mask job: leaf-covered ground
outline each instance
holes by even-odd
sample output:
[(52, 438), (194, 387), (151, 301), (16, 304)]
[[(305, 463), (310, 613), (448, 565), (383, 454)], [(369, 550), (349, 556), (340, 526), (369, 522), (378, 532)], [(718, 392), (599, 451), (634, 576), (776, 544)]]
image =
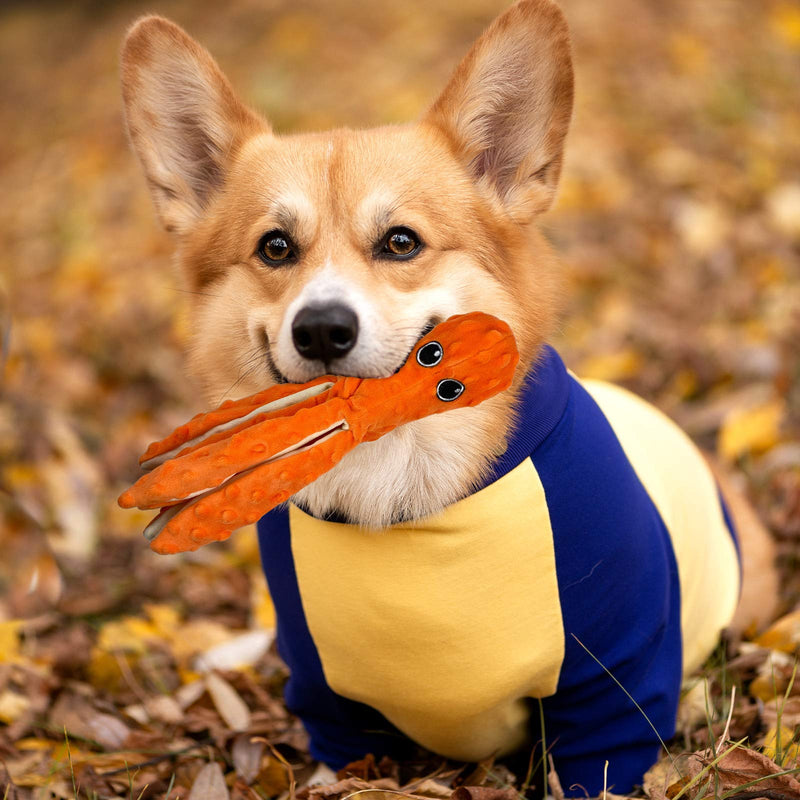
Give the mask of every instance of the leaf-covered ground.
[[(182, 23), (214, 52), (242, 94), (284, 130), (403, 121), (420, 112), (474, 37), (505, 4), (496, 0), (364, 2), (357, 0), (228, 0), (224, 4), (175, 1), (85, 2), (6, 2), (0, 10), (0, 324), (4, 364), (0, 402), (0, 785), (6, 798), (271, 797), (303, 790), (311, 771), (302, 730), (281, 705), (282, 666), (270, 649), (273, 620), (250, 531), (186, 557), (157, 557), (144, 546), (141, 514), (117, 509), (114, 498), (136, 475), (136, 458), (143, 446), (202, 408), (196, 392), (183, 376), (181, 352), (186, 340), (186, 297), (170, 267), (170, 242), (158, 228), (137, 166), (126, 146), (120, 120), (116, 54), (125, 28), (140, 12), (158, 10)], [(557, 344), (577, 372), (623, 382), (667, 410), (702, 444), (732, 464), (780, 545), (786, 613), (800, 598), (800, 236), (800, 8), (794, 0), (562, 0), (573, 31), (577, 74), (577, 105), (559, 203), (543, 222), (562, 252), (572, 298)], [(791, 614), (768, 639), (729, 645), (688, 692), (670, 759), (647, 779), (649, 797), (800, 797), (797, 781), (800, 682), (794, 679), (800, 619)], [(505, 800), (525, 791), (541, 797), (545, 765), (536, 750), (530, 775), (498, 765), (360, 763), (346, 781), (313, 796), (333, 800), (366, 788), (461, 800)]]

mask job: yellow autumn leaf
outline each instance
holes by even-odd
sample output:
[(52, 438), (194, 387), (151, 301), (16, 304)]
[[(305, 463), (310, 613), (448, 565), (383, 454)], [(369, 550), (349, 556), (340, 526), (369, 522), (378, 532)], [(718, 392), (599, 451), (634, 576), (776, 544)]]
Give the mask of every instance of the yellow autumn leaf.
[(770, 20), (773, 29), (777, 35), (787, 43), (794, 46), (800, 46), (800, 7), (793, 3), (785, 2), (779, 4), (775, 7)]
[(133, 672), (138, 661), (139, 654), (124, 653), (119, 651), (111, 652), (95, 646), (91, 651), (88, 667), (88, 672), (92, 685), (99, 689), (115, 692), (127, 685), (123, 673), (123, 663), (128, 671)]
[(108, 622), (101, 628), (97, 641), (97, 647), (108, 652), (122, 651), (140, 654), (146, 651), (148, 641), (162, 638), (157, 629), (151, 622), (138, 617), (129, 616), (120, 620)]
[(34, 464), (23, 462), (19, 462), (5, 466), (2, 473), (5, 482), (13, 489), (20, 489), (36, 485), (40, 480), (40, 474), (39, 470)]
[(182, 686), (194, 684), (204, 676), (202, 674), (191, 669), (178, 666), (177, 669), (178, 675), (181, 682)]
[(797, 743), (793, 743), (794, 731), (790, 728), (782, 725), (778, 728), (773, 726), (767, 732), (762, 747), (762, 751), (768, 758), (773, 759), (777, 764), (788, 765), (796, 761), (800, 755), (800, 748)]
[(11, 773), (15, 785), (19, 787), (30, 788), (41, 788), (50, 787), (56, 779), (51, 775), (43, 775), (36, 773), (29, 773), (15, 774)]
[(576, 371), (581, 378), (609, 381), (617, 381), (635, 376), (641, 368), (641, 359), (638, 353), (631, 348), (625, 348), (620, 351), (588, 357), (581, 362)]
[(762, 404), (748, 409), (738, 409), (729, 413), (724, 420), (719, 432), (716, 451), (725, 459), (731, 461), (745, 454), (763, 452), (777, 444), (780, 438), (780, 428), (785, 409), (785, 401), (779, 397)]
[(762, 647), (789, 653), (795, 652), (800, 644), (800, 610), (795, 610), (785, 615), (772, 624), (768, 629), (754, 640), (755, 644)]
[(123, 669), (134, 671), (139, 658), (147, 652), (151, 643), (166, 640), (158, 628), (150, 621), (137, 617), (129, 616), (105, 624), (100, 631), (96, 643), (91, 651), (88, 668), (90, 677), (94, 685), (109, 691), (115, 691), (125, 685)]
[(51, 750), (56, 745), (53, 741), (48, 739), (33, 737), (29, 737), (15, 741), (15, 746), (18, 750), (45, 751)]
[(677, 371), (672, 381), (672, 388), (674, 393), (678, 395), (681, 399), (686, 399), (694, 395), (698, 388), (698, 381), (696, 373), (688, 368)]
[(144, 604), (144, 610), (149, 618), (155, 632), (165, 639), (169, 639), (175, 635), (180, 624), (180, 616), (176, 609), (166, 604)]
[(198, 618), (190, 621), (181, 627), (171, 643), (172, 654), (180, 667), (185, 666), (196, 654), (223, 643), (231, 639), (233, 635), (229, 628), (213, 620), (203, 619)]
[(21, 621), (17, 620), (9, 620), (11, 621), (0, 622), (0, 663), (9, 662), (15, 662), (21, 659), (19, 632), (21, 625)]

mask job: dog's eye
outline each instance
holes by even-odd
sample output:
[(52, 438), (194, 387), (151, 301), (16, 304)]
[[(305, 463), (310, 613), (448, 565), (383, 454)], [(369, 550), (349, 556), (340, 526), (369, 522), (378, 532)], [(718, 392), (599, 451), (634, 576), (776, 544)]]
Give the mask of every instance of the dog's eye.
[(414, 231), (405, 227), (396, 227), (389, 230), (383, 239), (380, 246), (379, 255), (385, 257), (396, 259), (405, 259), (413, 257), (418, 253), (422, 246), (420, 239)]
[(290, 261), (295, 257), (296, 253), (294, 245), (290, 237), (282, 231), (278, 230), (274, 230), (265, 234), (261, 238), (258, 244), (256, 253), (263, 262), (272, 266)]
[(424, 345), (418, 350), (416, 358), (418, 363), (422, 366), (427, 367), (432, 367), (438, 364), (442, 360), (443, 354), (442, 346), (435, 340)]
[(460, 382), (453, 379), (444, 379), (439, 382), (437, 386), (436, 392), (438, 399), (447, 402), (453, 401), (461, 395), (466, 387)]

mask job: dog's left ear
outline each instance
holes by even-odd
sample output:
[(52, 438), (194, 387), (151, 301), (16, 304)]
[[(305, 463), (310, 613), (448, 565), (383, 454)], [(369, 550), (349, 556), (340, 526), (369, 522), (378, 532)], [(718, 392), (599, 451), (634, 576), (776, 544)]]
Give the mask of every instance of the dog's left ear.
[(523, 223), (550, 207), (554, 199), (561, 168), (563, 147), (572, 111), (573, 79), (568, 30), (564, 15), (552, 0), (521, 0), (496, 19), (478, 40), (456, 70), (445, 90), (422, 120), (439, 128), (450, 140), (456, 153), (479, 184), (497, 196), (515, 221)]

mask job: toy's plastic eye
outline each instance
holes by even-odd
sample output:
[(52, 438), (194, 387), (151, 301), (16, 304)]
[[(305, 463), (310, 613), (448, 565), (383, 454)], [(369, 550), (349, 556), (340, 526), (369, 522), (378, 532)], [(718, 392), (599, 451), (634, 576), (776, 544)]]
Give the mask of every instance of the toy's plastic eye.
[(439, 342), (433, 341), (426, 344), (417, 351), (417, 362), (424, 367), (432, 367), (440, 363), (443, 357), (443, 349)]
[(453, 379), (444, 379), (438, 383), (436, 392), (438, 399), (447, 402), (453, 401), (461, 395), (465, 388), (461, 382)]

